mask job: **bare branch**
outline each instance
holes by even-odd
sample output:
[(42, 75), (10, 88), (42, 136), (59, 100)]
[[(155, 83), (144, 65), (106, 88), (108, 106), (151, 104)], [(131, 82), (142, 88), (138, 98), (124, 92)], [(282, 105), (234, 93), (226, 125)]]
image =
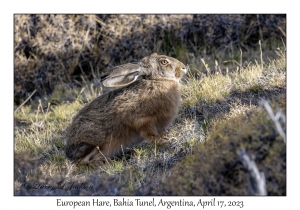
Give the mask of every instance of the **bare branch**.
[(245, 150), (245, 148), (242, 148), (240, 152), (240, 157), (244, 166), (248, 171), (250, 174), (250, 190), (253, 195), (267, 195), (265, 177), (263, 172), (259, 172), (255, 163), (248, 155)]
[(19, 109), (32, 97), (36, 91), (36, 88), (25, 101), (13, 112), (15, 112)]
[(286, 145), (286, 135), (282, 128), (282, 127), (279, 121), (280, 117), (285, 123), (285, 115), (280, 111), (276, 113), (276, 115), (275, 116), (271, 107), (267, 101), (264, 100), (260, 103), (264, 106), (268, 113), (275, 125), (278, 132), (283, 139), (283, 140)]

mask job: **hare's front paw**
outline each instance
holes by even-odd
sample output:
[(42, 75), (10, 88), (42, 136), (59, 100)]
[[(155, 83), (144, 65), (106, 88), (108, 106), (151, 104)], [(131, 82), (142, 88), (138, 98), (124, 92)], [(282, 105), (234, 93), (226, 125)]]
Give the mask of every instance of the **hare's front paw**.
[(167, 130), (162, 130), (164, 131), (160, 131), (159, 134), (161, 138), (164, 138), (167, 134)]
[(98, 157), (89, 161), (88, 165), (92, 167), (96, 167), (103, 166), (107, 164), (111, 164), (112, 162), (113, 161), (109, 158), (102, 157)]
[(159, 139), (161, 140), (157, 142), (157, 146), (161, 149), (165, 148), (166, 146), (167, 148), (168, 143), (169, 142), (163, 139)]
[(163, 148), (167, 146), (168, 144), (168, 140), (167, 142), (164, 138), (160, 137), (153, 137), (149, 138), (149, 141), (153, 144), (161, 148)]

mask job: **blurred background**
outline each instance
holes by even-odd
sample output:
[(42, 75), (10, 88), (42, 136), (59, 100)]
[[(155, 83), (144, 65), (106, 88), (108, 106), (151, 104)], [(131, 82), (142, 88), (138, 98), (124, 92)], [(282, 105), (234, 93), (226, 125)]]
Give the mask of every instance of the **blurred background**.
[(275, 56), (274, 49), (285, 44), (286, 32), (286, 14), (280, 14), (174, 14), (162, 14), (158, 15), (144, 14), (125, 15), (117, 14), (111, 15), (107, 14), (93, 15), (66, 15), (58, 14), (38, 15), (16, 14), (14, 18), (14, 101), (16, 106), (22, 103), (35, 89), (36, 91), (33, 98), (50, 94), (58, 83), (72, 83), (76, 80), (80, 80), (83, 74), (89, 79), (94, 79), (113, 66), (130, 62), (136, 62), (154, 52), (174, 57), (190, 66), (190, 70), (204, 71), (205, 67), (201, 61), (203, 58), (208, 65), (214, 66), (217, 61), (219, 69), (236, 69), (236, 64), (232, 67), (233, 62), (227, 61), (238, 61), (242, 66), (244, 61), (249, 62), (259, 58), (259, 39), (261, 42), (265, 57), (271, 59)]

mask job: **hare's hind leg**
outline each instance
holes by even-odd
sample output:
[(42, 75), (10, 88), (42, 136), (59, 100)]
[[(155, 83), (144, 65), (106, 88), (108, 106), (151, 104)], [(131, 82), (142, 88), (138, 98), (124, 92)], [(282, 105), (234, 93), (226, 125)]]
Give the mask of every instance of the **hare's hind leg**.
[(82, 159), (81, 159), (79, 163), (82, 164), (89, 164), (94, 165), (99, 163), (101, 164), (105, 162), (109, 162), (110, 160), (110, 158), (106, 155), (108, 154), (103, 154), (98, 147), (95, 147), (89, 154)]
[(97, 148), (95, 147), (92, 151), (78, 162), (80, 164), (88, 164), (94, 155), (96, 155), (98, 152)]

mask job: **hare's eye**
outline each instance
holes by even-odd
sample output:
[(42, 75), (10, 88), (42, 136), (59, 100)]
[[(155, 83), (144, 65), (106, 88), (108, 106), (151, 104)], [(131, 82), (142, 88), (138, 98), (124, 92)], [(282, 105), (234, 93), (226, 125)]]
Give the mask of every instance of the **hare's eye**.
[(161, 64), (165, 65), (169, 63), (168, 62), (165, 58), (164, 60), (161, 60)]

